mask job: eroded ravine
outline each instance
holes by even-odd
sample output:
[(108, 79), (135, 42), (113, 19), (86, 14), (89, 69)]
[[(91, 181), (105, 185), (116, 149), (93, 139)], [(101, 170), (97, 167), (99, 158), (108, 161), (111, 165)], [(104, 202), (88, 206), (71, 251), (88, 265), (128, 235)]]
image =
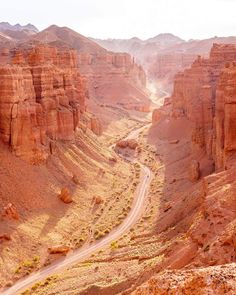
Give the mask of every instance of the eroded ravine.
[[(128, 158), (130, 157), (119, 155), (127, 161), (134, 163), (138, 163), (141, 168), (140, 181), (135, 193), (136, 196), (133, 204), (132, 208), (123, 223), (118, 227), (112, 231), (104, 238), (98, 241), (86, 246), (79, 249), (68, 255), (64, 258), (57, 261), (49, 266), (42, 269), (34, 273), (27, 277), (20, 280), (10, 288), (2, 292), (3, 295), (10, 295), (17, 294), (17, 292), (23, 291), (27, 288), (31, 286), (36, 282), (44, 279), (49, 276), (62, 271), (63, 269), (67, 268), (72, 265), (82, 261), (89, 257), (93, 253), (100, 250), (111, 243), (119, 238), (132, 227), (139, 218), (142, 213), (142, 209), (144, 204), (151, 181), (152, 176), (151, 171), (148, 167), (133, 159)], [(133, 138), (137, 138), (142, 131), (150, 125), (140, 127), (135, 130), (132, 130), (126, 138), (129, 139)]]

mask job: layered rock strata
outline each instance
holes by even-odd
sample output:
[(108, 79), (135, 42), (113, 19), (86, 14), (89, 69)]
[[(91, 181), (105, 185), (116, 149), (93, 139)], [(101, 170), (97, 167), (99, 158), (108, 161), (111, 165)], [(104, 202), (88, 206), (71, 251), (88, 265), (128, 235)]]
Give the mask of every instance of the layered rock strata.
[(43, 45), (39, 45), (28, 48), (11, 50), (3, 49), (0, 54), (0, 78), (1, 82), (0, 87), (0, 139), (9, 146), (16, 155), (21, 157), (34, 163), (44, 161), (50, 153), (50, 146), (54, 141), (61, 140), (69, 141), (74, 139), (75, 131), (78, 125), (81, 113), (85, 112), (85, 99), (87, 94), (85, 84), (79, 73), (77, 65), (77, 53), (73, 50), (60, 50), (50, 46)]
[[(76, 49), (80, 58), (78, 60), (80, 72), (88, 80), (88, 86), (91, 98), (94, 98), (100, 104), (106, 103), (110, 105), (119, 105), (124, 108), (141, 111), (147, 111), (149, 107), (150, 102), (146, 88), (146, 78), (144, 70), (135, 61), (128, 53), (116, 53), (108, 51), (90, 39), (66, 27), (59, 27), (54, 25), (33, 36), (32, 40), (48, 43), (60, 47), (65, 46)], [(90, 101), (88, 105), (89, 107), (94, 102)]]
[(192, 136), (193, 148), (199, 147), (205, 150), (209, 157), (214, 159), (217, 169), (227, 167), (227, 159), (230, 159), (235, 148), (236, 141), (235, 140), (236, 128), (235, 124), (236, 116), (236, 102), (235, 98), (236, 88), (235, 84), (236, 70), (236, 45), (220, 45), (214, 44), (209, 59), (204, 59), (200, 57), (194, 62), (191, 68), (184, 71), (176, 76), (172, 98), (172, 117), (177, 117), (186, 116), (194, 125)]
[(132, 57), (126, 53), (117, 53), (107, 52), (98, 54), (88, 53), (79, 53), (79, 65), (81, 73), (89, 82), (89, 88), (91, 96), (96, 97), (99, 101), (111, 104), (117, 104), (127, 109), (140, 111), (143, 112), (148, 112), (150, 103), (147, 92), (145, 92), (146, 86), (146, 76), (144, 71), (141, 66), (137, 65)]

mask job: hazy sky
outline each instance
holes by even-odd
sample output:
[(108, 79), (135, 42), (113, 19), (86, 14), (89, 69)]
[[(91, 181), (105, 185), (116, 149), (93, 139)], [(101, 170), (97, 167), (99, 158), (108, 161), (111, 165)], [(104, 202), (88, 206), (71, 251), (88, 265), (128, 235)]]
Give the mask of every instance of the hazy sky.
[(30, 22), (42, 30), (52, 24), (70, 27), (84, 35), (93, 37), (104, 38), (129, 38), (135, 36), (145, 39), (161, 33), (169, 32), (177, 35), (185, 39), (196, 38), (205, 38), (215, 36), (223, 36), (236, 35), (236, 0), (38, 0), (2, 0), (0, 11), (0, 21), (25, 24)]

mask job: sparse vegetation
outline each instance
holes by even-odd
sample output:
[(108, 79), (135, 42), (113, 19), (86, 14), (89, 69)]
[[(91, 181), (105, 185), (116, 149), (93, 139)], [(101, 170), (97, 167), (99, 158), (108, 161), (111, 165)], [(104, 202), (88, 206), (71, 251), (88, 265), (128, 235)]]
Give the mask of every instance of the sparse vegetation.
[(112, 241), (114, 242), (111, 242), (110, 246), (112, 250), (115, 250), (119, 248), (119, 245), (117, 241)]
[(14, 273), (18, 275), (22, 273), (23, 274), (27, 275), (31, 273), (33, 270), (37, 268), (40, 261), (40, 257), (38, 256), (34, 256), (32, 260), (26, 260), (21, 263), (15, 270)]

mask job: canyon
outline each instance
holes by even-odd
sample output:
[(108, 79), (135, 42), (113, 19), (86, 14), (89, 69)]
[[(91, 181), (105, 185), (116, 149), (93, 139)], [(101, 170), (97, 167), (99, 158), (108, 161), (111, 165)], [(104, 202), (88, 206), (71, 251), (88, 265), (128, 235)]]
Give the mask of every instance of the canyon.
[(107, 39), (103, 40), (99, 39), (93, 39), (99, 44), (109, 50), (117, 52), (127, 52), (136, 58), (138, 63), (142, 65), (142, 66), (148, 74), (148, 78), (154, 86), (159, 95), (160, 88), (171, 93), (173, 89), (172, 88), (175, 76), (178, 72), (190, 67), (194, 60), (200, 55), (203, 57), (208, 57), (210, 50), (214, 43), (221, 44), (236, 44), (236, 37), (217, 37), (201, 40), (190, 40), (186, 41), (172, 34), (165, 33), (167, 34), (160, 34), (152, 38), (146, 40), (142, 40), (138, 38), (124, 39)]
[[(126, 294), (142, 295), (151, 294), (236, 294), (235, 274), (236, 248), (235, 232), (236, 226), (236, 52), (235, 37), (185, 41), (171, 34), (162, 34), (144, 41), (137, 38), (129, 40), (105, 40), (89, 39), (66, 27), (51, 26), (40, 32), (32, 25), (22, 26), (0, 23), (0, 127), (0, 198), (1, 202), (0, 221), (0, 291), (4, 294), (79, 294), (87, 295)], [(159, 88), (154, 94), (147, 89), (149, 81), (154, 81)], [(166, 89), (170, 92), (173, 87), (172, 94), (166, 97)]]

